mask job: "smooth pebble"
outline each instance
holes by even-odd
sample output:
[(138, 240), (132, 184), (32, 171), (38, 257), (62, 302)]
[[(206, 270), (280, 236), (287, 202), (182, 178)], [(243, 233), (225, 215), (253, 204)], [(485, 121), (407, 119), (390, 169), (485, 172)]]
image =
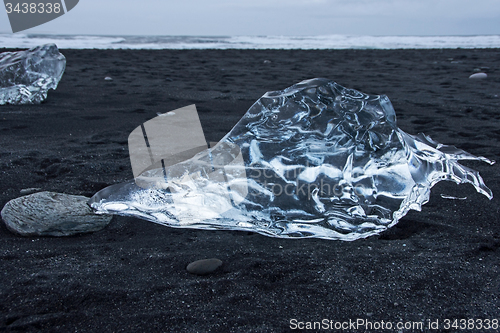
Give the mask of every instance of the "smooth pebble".
[(204, 259), (195, 261), (190, 263), (186, 268), (187, 271), (192, 274), (199, 275), (206, 275), (213, 272), (223, 264), (224, 263), (220, 260), (215, 258), (210, 258), (212, 259)]
[(474, 73), (476, 74), (472, 74), (469, 78), (470, 79), (483, 79), (487, 78), (487, 74), (485, 73)]

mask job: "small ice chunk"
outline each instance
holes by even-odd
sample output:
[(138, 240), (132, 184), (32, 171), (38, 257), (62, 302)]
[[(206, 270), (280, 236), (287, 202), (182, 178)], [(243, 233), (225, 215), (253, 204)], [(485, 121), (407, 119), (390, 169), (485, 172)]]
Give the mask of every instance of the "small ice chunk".
[(21, 189), (20, 192), (21, 195), (25, 195), (30, 194), (41, 191), (41, 188), (24, 188), (26, 189)]
[(466, 197), (455, 197), (450, 195), (442, 194), (440, 196), (445, 199), (458, 200), (465, 200), (468, 198)]
[(47, 44), (27, 50), (16, 52), (5, 52), (0, 54), (0, 105), (11, 104), (30, 104), (39, 103), (47, 97), (47, 90), (56, 88), (64, 72), (66, 64), (66, 59), (58, 50), (56, 44)]
[(163, 113), (157, 112), (157, 115), (160, 116), (174, 116), (175, 114), (175, 112), (174, 111), (170, 111), (170, 112)]

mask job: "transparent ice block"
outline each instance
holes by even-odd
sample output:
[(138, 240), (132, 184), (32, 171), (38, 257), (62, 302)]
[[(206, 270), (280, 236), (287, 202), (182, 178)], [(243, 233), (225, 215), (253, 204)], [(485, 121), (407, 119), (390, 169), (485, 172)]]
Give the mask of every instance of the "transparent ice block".
[(65, 57), (59, 52), (55, 44), (47, 44), (27, 50), (16, 52), (5, 52), (0, 54), (0, 105), (11, 104), (28, 104), (39, 103), (47, 98), (47, 93), (49, 89), (56, 89), (65, 69), (66, 61)]
[(418, 210), (428, 201), (431, 187), (441, 180), (472, 184), (476, 190), (491, 199), (493, 195), (477, 172), (459, 164), (459, 160), (479, 160), (494, 163), (483, 157), (477, 157), (455, 147), (439, 144), (423, 134), (413, 136), (397, 128), (395, 110), (386, 95), (368, 95), (325, 79), (312, 79), (301, 82), (283, 90), (268, 92), (254, 104), (228, 134), (214, 147), (196, 154), (193, 158), (171, 165), (167, 163), (144, 172), (133, 181), (111, 186), (95, 194), (88, 203), (98, 212), (132, 216), (173, 227), (209, 229), (244, 230), (281, 238), (314, 237), (328, 239), (353, 240), (380, 233), (394, 225), (411, 209)]

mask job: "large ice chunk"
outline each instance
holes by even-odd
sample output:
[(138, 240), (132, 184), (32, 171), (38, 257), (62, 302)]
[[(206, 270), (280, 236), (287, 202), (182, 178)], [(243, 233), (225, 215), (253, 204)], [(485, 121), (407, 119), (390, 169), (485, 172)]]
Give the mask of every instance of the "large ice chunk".
[(169, 226), (208, 229), (248, 230), (275, 237), (315, 237), (329, 239), (352, 240), (377, 234), (396, 224), (411, 209), (419, 210), (428, 200), (431, 187), (441, 180), (451, 180), (457, 183), (470, 183), (481, 193), (491, 199), (493, 195), (477, 172), (459, 164), (457, 160), (468, 159), (494, 163), (483, 157), (477, 157), (457, 148), (436, 143), (423, 134), (412, 136), (397, 128), (395, 111), (387, 96), (368, 95), (325, 79), (311, 79), (280, 91), (268, 92), (253, 105), (229, 133), (212, 149), (199, 153), (192, 158), (176, 164), (146, 171), (133, 182), (115, 185), (96, 193), (89, 203), (97, 212), (135, 216)]
[(56, 88), (64, 72), (66, 64), (66, 59), (58, 50), (56, 44), (47, 44), (27, 50), (16, 52), (5, 52), (0, 54), (0, 105), (11, 104), (24, 104), (39, 103), (47, 97), (47, 90)]

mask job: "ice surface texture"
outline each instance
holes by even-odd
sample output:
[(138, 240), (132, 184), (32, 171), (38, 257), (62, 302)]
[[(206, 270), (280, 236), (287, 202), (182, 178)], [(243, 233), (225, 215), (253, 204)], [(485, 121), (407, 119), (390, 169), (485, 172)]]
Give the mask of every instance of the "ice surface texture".
[(47, 97), (47, 90), (56, 88), (64, 72), (66, 63), (66, 59), (58, 50), (56, 44), (47, 44), (27, 50), (16, 52), (6, 52), (0, 54), (0, 105), (11, 104), (28, 104), (39, 103)]
[(436, 143), (423, 134), (412, 136), (397, 128), (395, 112), (387, 96), (368, 95), (325, 79), (310, 79), (280, 91), (268, 92), (253, 105), (229, 133), (213, 149), (202, 152), (190, 159), (168, 167), (146, 171), (133, 182), (115, 185), (98, 192), (88, 203), (98, 212), (135, 216), (168, 226), (207, 229), (246, 230), (277, 237), (315, 237), (329, 239), (353, 240), (377, 234), (396, 224), (410, 209), (419, 210), (428, 200), (431, 187), (441, 180), (451, 180), (457, 183), (470, 183), (481, 193), (491, 199), (493, 195), (477, 172), (459, 164), (457, 160), (468, 159), (494, 163), (483, 157), (477, 157), (457, 148)]

